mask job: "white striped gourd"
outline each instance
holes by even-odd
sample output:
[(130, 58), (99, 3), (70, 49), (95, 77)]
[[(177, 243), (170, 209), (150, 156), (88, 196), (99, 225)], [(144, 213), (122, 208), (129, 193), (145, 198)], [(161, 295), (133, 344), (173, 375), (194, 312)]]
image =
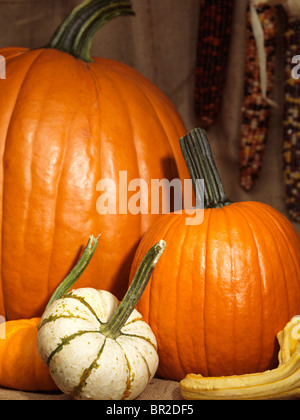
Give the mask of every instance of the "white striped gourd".
[(49, 367), (51, 375), (57, 386), (65, 393), (76, 399), (111, 400), (134, 399), (144, 390), (156, 372), (158, 365), (158, 358), (156, 344), (156, 339), (149, 325), (144, 322), (139, 312), (134, 308), (142, 293), (160, 256), (164, 250), (165, 244), (162, 240), (148, 252), (136, 274), (135, 281), (131, 285), (120, 305), (117, 298), (110, 293), (106, 291), (89, 288), (79, 289), (66, 293), (74, 283), (74, 278), (78, 279), (82, 271), (80, 264), (86, 259), (90, 259), (96, 245), (91, 237), (88, 245), (75, 273), (71, 274), (62, 284), (51, 299), (41, 319), (38, 335), (38, 350), (43, 360)]

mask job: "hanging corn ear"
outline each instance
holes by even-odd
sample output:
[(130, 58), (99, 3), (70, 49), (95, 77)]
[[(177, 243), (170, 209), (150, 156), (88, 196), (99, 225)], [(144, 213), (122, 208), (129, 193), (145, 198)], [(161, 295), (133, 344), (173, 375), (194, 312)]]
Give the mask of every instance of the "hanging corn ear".
[(209, 128), (215, 121), (220, 111), (221, 104), (224, 85), (231, 30), (234, 5), (234, 0), (200, 0), (200, 16), (198, 37), (197, 56), (195, 79), (195, 108), (196, 114), (199, 118), (199, 124), (204, 128)]
[(292, 64), (292, 60), (296, 55), (300, 55), (300, 20), (290, 17), (287, 21), (287, 25), (285, 33), (286, 68), (285, 73), (285, 98), (284, 121), (284, 134), (283, 157), (284, 172), (285, 194), (287, 209), (290, 216), (294, 221), (300, 222), (300, 77), (300, 69), (297, 74), (292, 74), (292, 68), (296, 66)]
[[(251, 189), (259, 177), (261, 170), (266, 143), (269, 123), (271, 112), (271, 101), (267, 99), (272, 95), (274, 75), (275, 71), (275, 55), (277, 20), (277, 11), (276, 7), (258, 3), (253, 1), (250, 5), (247, 10), (246, 45), (245, 80), (244, 89), (244, 101), (242, 111), (242, 120), (240, 144), (240, 182), (243, 188), (247, 191)], [(258, 36), (263, 36), (262, 42), (258, 42)]]

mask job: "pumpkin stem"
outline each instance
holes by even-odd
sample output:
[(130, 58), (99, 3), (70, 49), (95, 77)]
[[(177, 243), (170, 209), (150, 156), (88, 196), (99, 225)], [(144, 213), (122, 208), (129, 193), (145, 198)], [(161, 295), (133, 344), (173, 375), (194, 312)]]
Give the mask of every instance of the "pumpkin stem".
[[(219, 208), (233, 203), (227, 197), (218, 171), (214, 161), (208, 139), (205, 130), (198, 128), (188, 133), (187, 135), (180, 139), (180, 146), (193, 183), (194, 192), (197, 198), (196, 189), (198, 179), (204, 179), (204, 208)], [(199, 202), (196, 202), (196, 206), (199, 207)]]
[(91, 62), (90, 50), (93, 39), (97, 31), (106, 23), (118, 16), (124, 15), (134, 15), (132, 8), (131, 0), (122, 1), (118, 0), (87, 0), (77, 6), (56, 31), (47, 48), (53, 48), (70, 54), (87, 62)]
[(80, 277), (84, 271), (87, 267), (96, 249), (100, 234), (96, 239), (92, 236), (89, 237), (88, 243), (81, 257), (75, 266), (67, 276), (57, 288), (50, 299), (47, 305), (46, 309), (55, 301), (59, 299), (69, 291)]
[(161, 240), (151, 248), (143, 259), (136, 273), (128, 290), (118, 308), (108, 323), (104, 325), (100, 331), (104, 336), (116, 339), (120, 334), (123, 327), (137, 304), (141, 297), (149, 281), (153, 271), (166, 246), (165, 241)]

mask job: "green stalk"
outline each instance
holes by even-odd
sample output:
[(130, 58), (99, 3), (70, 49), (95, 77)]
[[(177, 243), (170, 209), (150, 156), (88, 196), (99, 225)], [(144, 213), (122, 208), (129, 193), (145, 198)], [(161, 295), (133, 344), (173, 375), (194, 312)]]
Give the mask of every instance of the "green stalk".
[(57, 288), (50, 299), (47, 305), (46, 309), (55, 301), (59, 299), (69, 291), (77, 281), (83, 273), (87, 267), (96, 249), (99, 239), (99, 235), (96, 239), (90, 235), (88, 243), (81, 257), (75, 266), (63, 281)]
[(115, 339), (119, 336), (123, 327), (137, 304), (141, 297), (149, 281), (153, 271), (157, 263), (165, 248), (166, 244), (163, 240), (161, 240), (150, 249), (142, 261), (136, 273), (128, 290), (118, 308), (108, 323), (103, 326), (100, 330), (101, 333), (107, 337)]
[[(128, 290), (118, 308), (108, 323), (104, 324), (100, 330), (101, 333), (107, 337), (116, 339), (120, 334), (121, 330), (140, 299), (151, 277), (153, 271), (167, 244), (162, 240), (161, 240), (151, 248), (143, 259), (136, 273)], [(88, 243), (81, 257), (76, 265), (55, 291), (50, 299), (46, 309), (55, 301), (64, 296), (73, 286), (87, 267), (96, 249), (98, 243), (99, 237), (95, 239), (93, 236), (90, 236)]]
[[(197, 128), (188, 133), (187, 135), (180, 139), (180, 144), (182, 152), (184, 158), (193, 184), (194, 191), (197, 198), (196, 190), (197, 180), (204, 179), (204, 208), (218, 208), (232, 204), (225, 192), (220, 176), (213, 158), (206, 132), (202, 128)], [(198, 208), (199, 204), (197, 199), (196, 205)]]
[(118, 16), (134, 15), (132, 8), (131, 0), (87, 0), (77, 6), (56, 31), (47, 48), (53, 48), (70, 54), (87, 62), (91, 62), (90, 49), (96, 32), (106, 23)]

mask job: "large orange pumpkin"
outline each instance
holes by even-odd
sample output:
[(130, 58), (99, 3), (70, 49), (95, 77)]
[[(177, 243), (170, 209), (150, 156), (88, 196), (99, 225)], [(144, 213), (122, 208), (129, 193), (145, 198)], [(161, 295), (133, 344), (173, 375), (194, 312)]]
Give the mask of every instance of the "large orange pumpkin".
[(167, 246), (137, 307), (157, 337), (160, 362), (158, 373), (161, 377), (180, 381), (189, 373), (199, 373), (205, 376), (225, 376), (263, 371), (277, 366), (278, 345), (276, 335), (294, 315), (300, 314), (300, 238), (291, 223), (280, 213), (269, 205), (256, 202), (231, 203), (225, 193), (211, 154), (209, 144), (203, 130), (194, 130), (181, 140), (182, 149), (193, 180), (204, 179), (205, 187), (204, 201), (205, 205), (203, 222), (198, 225), (187, 225), (187, 213), (165, 215), (149, 229), (144, 236), (138, 249), (132, 267), (132, 275), (146, 250), (160, 239), (164, 239)]
[(119, 171), (127, 171), (128, 181), (140, 177), (149, 183), (151, 179), (184, 177), (185, 169), (177, 139), (185, 133), (185, 127), (174, 106), (161, 91), (136, 71), (121, 63), (107, 59), (88, 57), (92, 38), (99, 26), (115, 16), (132, 13), (130, 2), (121, 2), (114, 0), (89, 0), (80, 5), (60, 27), (47, 48), (31, 50), (23, 48), (2, 48), (0, 54), (6, 58), (6, 80), (0, 80), (0, 141), (1, 161), (0, 180), (1, 210), (1, 242), (0, 314), (9, 320), (39, 316), (52, 293), (77, 258), (87, 236), (102, 233), (101, 243), (92, 263), (77, 286), (87, 285), (108, 290), (121, 298), (127, 289), (131, 261), (141, 236), (158, 216), (145, 214), (100, 215), (96, 208), (100, 193), (96, 188), (101, 179), (114, 180), (118, 194)]

